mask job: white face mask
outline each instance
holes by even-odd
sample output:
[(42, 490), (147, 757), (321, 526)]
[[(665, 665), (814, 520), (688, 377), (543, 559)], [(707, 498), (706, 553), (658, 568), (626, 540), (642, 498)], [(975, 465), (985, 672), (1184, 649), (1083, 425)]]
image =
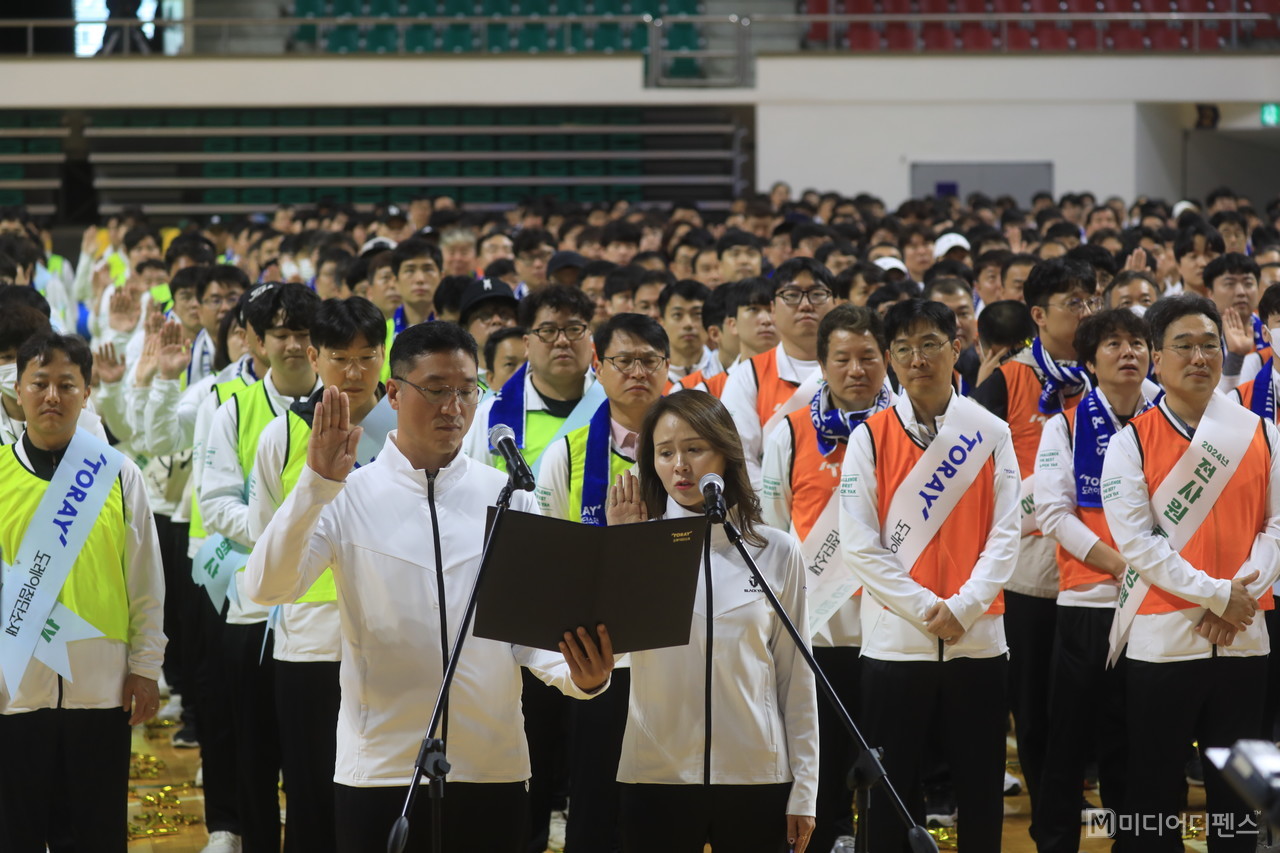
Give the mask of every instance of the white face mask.
[(308, 282), (315, 277), (315, 270), (310, 257), (300, 259), (297, 263), (299, 272), (304, 282)]
[(1129, 306), (1130, 311), (1140, 318), (1144, 316), (1147, 311), (1147, 306), (1139, 304), (1134, 304)]
[(1270, 334), (1271, 345), (1274, 347), (1280, 344), (1280, 327), (1270, 327), (1268, 330)]
[(16, 383), (18, 378), (17, 362), (8, 364), (0, 365), (0, 393), (12, 399), (17, 399)]
[(298, 265), (292, 258), (282, 257), (279, 262), (281, 277), (286, 282), (294, 281), (298, 278), (300, 273)]

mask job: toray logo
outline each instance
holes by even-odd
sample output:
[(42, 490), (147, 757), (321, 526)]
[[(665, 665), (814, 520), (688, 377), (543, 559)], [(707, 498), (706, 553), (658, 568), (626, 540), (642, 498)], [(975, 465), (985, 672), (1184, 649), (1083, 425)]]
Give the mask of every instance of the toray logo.
[(958, 472), (958, 467), (964, 464), (975, 446), (983, 442), (982, 434), (978, 431), (972, 439), (962, 434), (956, 444), (949, 449), (931, 479), (925, 483), (925, 487), (918, 493), (925, 503), (921, 510), (924, 519), (928, 521), (930, 508), (946, 490), (946, 481), (952, 479)]

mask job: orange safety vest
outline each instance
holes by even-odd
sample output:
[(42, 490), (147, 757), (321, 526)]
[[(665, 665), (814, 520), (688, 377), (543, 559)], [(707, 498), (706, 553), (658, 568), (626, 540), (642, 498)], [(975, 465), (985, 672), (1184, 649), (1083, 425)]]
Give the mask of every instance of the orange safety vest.
[[(1013, 445), (1022, 476), (1027, 477), (1033, 472), (1044, 425), (1050, 417), (1039, 410), (1039, 402), (1043, 389), (1043, 384), (1032, 367), (1019, 361), (1009, 360), (997, 369), (1004, 373), (1007, 390), (1007, 422), (1010, 428)], [(1064, 400), (1064, 409), (1077, 404), (1082, 395), (1078, 394)]]
[[(1272, 454), (1261, 419), (1246, 454), (1205, 520), (1179, 554), (1195, 568), (1216, 579), (1231, 579), (1248, 558), (1257, 534), (1266, 528), (1267, 496)], [(1157, 406), (1137, 416), (1129, 423), (1135, 430), (1142, 459), (1143, 472), (1150, 493), (1154, 495), (1190, 443)], [(1137, 611), (1140, 615), (1164, 613), (1193, 608), (1198, 606), (1153, 585)], [(1262, 610), (1274, 609), (1272, 593), (1269, 589), (1258, 601)]]
[[(987, 459), (982, 470), (910, 570), (911, 577), (943, 599), (953, 596), (969, 578), (986, 544), (988, 534), (994, 525), (995, 479), (995, 455)], [(871, 430), (878, 495), (878, 518), (883, 527), (895, 492), (924, 453), (924, 448), (909, 435), (900, 420), (895, 407), (873, 414), (864, 425)], [(1002, 591), (985, 613), (1001, 614), (1005, 611)]]
[(756, 408), (761, 424), (767, 423), (777, 410), (790, 399), (800, 385), (783, 379), (778, 375), (777, 352), (776, 347), (751, 358), (749, 365), (757, 380), (757, 393)]
[[(1081, 561), (1060, 545), (1056, 547), (1060, 576), (1060, 590), (1066, 590), (1089, 584), (1116, 580), (1110, 574), (1094, 568)], [(1107, 524), (1103, 508), (1099, 507), (1076, 507), (1076, 515), (1104, 544), (1114, 549), (1116, 544)], [(1079, 405), (1074, 405), (1063, 413), (1067, 424), (1073, 451), (1076, 431), (1076, 417)]]
[(823, 456), (819, 450), (817, 438), (808, 407), (788, 414), (786, 421), (791, 433), (792, 457), (789, 478), (792, 496), (791, 514), (797, 537), (803, 540), (817, 522), (840, 482), (842, 464), (847, 447), (843, 442), (828, 456)]
[(698, 371), (681, 379), (679, 384), (687, 390), (700, 390), (699, 385), (704, 386), (706, 391), (719, 399), (722, 395), (728, 376), (728, 371), (724, 371), (709, 378), (704, 378), (703, 371)]

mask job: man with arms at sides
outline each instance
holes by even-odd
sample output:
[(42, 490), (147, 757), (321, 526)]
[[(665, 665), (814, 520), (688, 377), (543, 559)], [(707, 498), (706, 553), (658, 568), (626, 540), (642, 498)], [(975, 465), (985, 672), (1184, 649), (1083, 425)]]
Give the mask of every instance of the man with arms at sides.
[[(536, 493), (543, 515), (587, 524), (606, 525), (605, 504), (610, 485), (635, 466), (638, 434), (648, 408), (661, 396), (666, 380), (668, 341), (662, 326), (647, 316), (632, 313), (613, 316), (596, 332), (594, 370), (607, 396), (588, 425), (571, 432), (545, 450)], [(567, 850), (608, 850), (617, 848), (618, 800), (617, 769), (626, 722), (630, 675), (625, 663), (614, 672), (609, 692), (593, 703), (571, 703), (569, 799), (572, 804), (566, 834)]]
[[(765, 439), (761, 504), (765, 523), (783, 530), (789, 530), (800, 540), (807, 573), (814, 654), (847, 709), (856, 712), (859, 706), (860, 597), (852, 593), (858, 584), (848, 572), (840, 572), (830, 560), (832, 543), (839, 540), (839, 476), (851, 432), (872, 414), (893, 404), (895, 397), (888, 385), (883, 324), (877, 313), (864, 307), (840, 304), (827, 314), (819, 324), (818, 355), (824, 383), (807, 408), (790, 413)], [(818, 714), (821, 756), (815, 833), (810, 842), (813, 850), (829, 851), (839, 837), (853, 835), (847, 775), (855, 758), (854, 745), (828, 702), (820, 700)], [(826, 620), (822, 627), (814, 627), (814, 618)]]
[[(0, 448), (0, 548), (8, 574), (2, 596), (6, 632), (0, 662), (3, 678), (0, 701), (0, 832), (6, 850), (24, 853), (70, 843), (74, 849), (125, 853), (131, 727), (154, 717), (159, 707), (158, 683), (165, 644), (162, 623), (164, 588), (160, 547), (139, 468), (104, 441), (76, 427), (89, 396), (92, 355), (82, 339), (45, 330), (26, 340), (17, 351), (17, 399), (24, 411), (25, 428), (17, 443)], [(63, 814), (67, 796), (77, 804), (71, 815)]]
[[(562, 285), (549, 285), (531, 292), (519, 305), (521, 325), (530, 330), (525, 337), (529, 360), (500, 388), (499, 393), (481, 403), (463, 443), (463, 451), (473, 459), (505, 471), (505, 462), (490, 446), (488, 435), (493, 426), (505, 424), (514, 430), (516, 443), (537, 477), (544, 450), (575, 429), (587, 424), (605, 399), (603, 389), (594, 388), (596, 379), (590, 369), (593, 354), (589, 326), (595, 310), (594, 302), (580, 290)], [(533, 846), (546, 843), (553, 800), (553, 775), (558, 755), (568, 749), (562, 734), (569, 707), (565, 697), (526, 672), (523, 700), (526, 732), (532, 749), (530, 795)]]
[(1104, 454), (1114, 434), (1151, 405), (1143, 390), (1150, 363), (1146, 323), (1128, 309), (1112, 309), (1084, 318), (1077, 328), (1073, 343), (1081, 362), (1096, 376), (1098, 385), (1076, 405), (1050, 419), (1043, 429), (1035, 470), (1035, 513), (1045, 538), (1056, 542), (1060, 581), (1050, 679), (1048, 741), (1038, 803), (1036, 843), (1041, 853), (1073, 853), (1080, 848), (1080, 784), (1091, 749), (1096, 749), (1104, 808), (1121, 810), (1125, 788), (1123, 667), (1108, 668), (1109, 635), (1126, 566), (1116, 547), (1103, 514), (1100, 484)]
[(195, 561), (200, 568), (227, 543), (241, 557), (221, 567), (220, 574), (231, 573), (221, 647), (231, 710), (237, 767), (237, 789), (243, 844), (247, 853), (280, 845), (278, 786), (279, 772), (279, 743), (273, 703), (262, 698), (274, 696), (274, 661), (270, 655), (271, 633), (267, 610), (255, 604), (244, 591), (243, 557), (252, 546), (247, 493), (257, 448), (263, 429), (296, 402), (307, 400), (320, 385), (306, 356), (310, 325), (320, 301), (314, 292), (300, 283), (260, 285), (250, 296), (245, 312), (254, 345), (266, 354), (270, 367), (264, 378), (234, 393), (213, 415), (205, 447), (198, 502), (203, 526), (208, 535)]
[(717, 353), (707, 346), (707, 336), (703, 321), (705, 304), (712, 291), (695, 280), (685, 279), (665, 287), (658, 299), (660, 322), (671, 342), (671, 360), (668, 366), (668, 378), (673, 384), (694, 373), (702, 373), (704, 378), (710, 378), (724, 370)]
[[(1158, 405), (1138, 416), (1111, 439), (1103, 465), (1101, 490), (1106, 522), (1129, 569), (1118, 610), (1116, 655), (1127, 637), (1127, 812), (1156, 816), (1162, 827), (1183, 808), (1185, 746), (1194, 740), (1202, 751), (1261, 735), (1269, 636), (1258, 611), (1273, 608), (1271, 587), (1280, 575), (1280, 496), (1274, 486), (1280, 470), (1274, 451), (1280, 438), (1275, 425), (1216, 392), (1221, 370), (1221, 320), (1212, 301), (1186, 295), (1161, 300), (1147, 313), (1156, 374), (1166, 393)], [(1205, 789), (1210, 847), (1216, 851), (1254, 849), (1258, 839), (1251, 811), (1205, 758)], [(1133, 851), (1181, 850), (1179, 833), (1152, 831), (1140, 825), (1126, 846)]]
[(396, 277), (395, 289), (404, 302), (393, 312), (394, 328), (397, 334), (406, 328), (433, 318), (434, 295), (441, 278), (442, 259), (439, 248), (425, 239), (415, 237), (399, 242), (392, 251), (392, 270)]
[(1242, 382), (1253, 379), (1266, 359), (1261, 353), (1268, 345), (1263, 333), (1264, 324), (1256, 314), (1259, 301), (1259, 268), (1251, 258), (1241, 254), (1224, 254), (1206, 265), (1202, 275), (1206, 290), (1206, 296), (1213, 301), (1223, 321), (1224, 359), (1219, 390), (1226, 394)]
[(1038, 331), (1031, 345), (1000, 365), (976, 391), (972, 398), (1009, 425), (1022, 478), (1021, 527), (1023, 535), (1016, 571), (1005, 587), (1005, 625), (1015, 654), (1010, 659), (1010, 699), (1017, 735), (1018, 752), (1034, 814), (1046, 747), (1049, 679), (1059, 578), (1053, 542), (1039, 534), (1034, 512), (1034, 467), (1044, 422), (1074, 403), (1090, 388), (1087, 373), (1078, 362), (1073, 341), (1079, 321), (1098, 307), (1094, 269), (1082, 261), (1058, 258), (1036, 264), (1024, 285), (1025, 300)]
[[(997, 853), (1001, 848), (1008, 650), (1004, 631), (1002, 587), (1012, 574), (1018, 548), (1019, 475), (1009, 430), (999, 419), (953, 389), (953, 369), (960, 350), (954, 314), (941, 303), (910, 300), (891, 307), (884, 322), (890, 357), (904, 391), (892, 408), (873, 415), (851, 435), (841, 477), (840, 538), (842, 557), (863, 585), (861, 678), (863, 725), (871, 743), (884, 749), (884, 765), (919, 823), (923, 822), (922, 778), (928, 745), (936, 734), (955, 781), (958, 812), (964, 816), (966, 853)], [(871, 794), (869, 850), (907, 850), (904, 827), (879, 789)], [(964, 702), (947, 701), (963, 692)]]
[[(413, 327), (398, 337), (391, 355), (393, 377), (387, 391), (398, 420), (375, 461), (354, 471), (362, 428), (351, 425), (351, 402), (331, 386), (316, 407), (306, 464), (293, 491), (275, 514), (251, 555), (246, 590), (264, 605), (294, 602), (330, 568), (336, 587), (342, 637), (336, 783), (336, 848), (345, 852), (385, 851), (388, 833), (402, 807), (414, 761), (479, 564), (487, 511), (505, 484), (506, 477), (460, 452), (480, 396), (474, 340), (456, 325), (434, 322)], [(565, 661), (548, 653), (468, 636), (442, 728), (451, 767), (443, 801), (445, 850), (515, 853), (523, 848), (529, 748), (520, 728), (521, 668), (582, 699), (606, 686), (613, 659), (607, 636), (601, 629), (601, 649), (582, 628), (576, 640), (566, 633)], [(411, 851), (430, 851), (430, 798), (424, 791), (417, 801), (408, 842)], [(516, 493), (512, 509), (536, 512), (533, 496)]]
[[(286, 825), (286, 848), (310, 851), (336, 851), (332, 808), (335, 749), (334, 733), (339, 706), (339, 617), (332, 573), (325, 573), (295, 602), (283, 604), (274, 618), (275, 704), (279, 725), (281, 767), (293, 819)], [(357, 296), (346, 300), (331, 299), (321, 303), (311, 324), (307, 358), (324, 387), (335, 386), (347, 397), (351, 422), (362, 427), (356, 465), (369, 463), (376, 456), (395, 417), (378, 379), (384, 358), (382, 339), (385, 323), (379, 310), (369, 301)], [(268, 424), (259, 440), (249, 490), (249, 537), (256, 543), (298, 479), (304, 466), (314, 413), (322, 392), (318, 391)]]
[[(729, 283), (760, 276), (762, 272), (763, 258), (759, 240), (753, 235), (744, 231), (732, 229), (723, 234), (716, 243), (715, 254), (719, 262), (719, 281), (714, 283), (699, 275), (694, 276), (709, 287), (715, 287), (722, 283)], [(699, 255), (697, 263), (701, 262), (703, 256)]]
[(763, 437), (790, 413), (807, 405), (822, 382), (817, 360), (818, 321), (833, 307), (832, 277), (825, 267), (810, 258), (795, 258), (779, 267), (774, 276), (773, 319), (782, 341), (774, 348), (755, 356), (730, 373), (721, 398), (738, 426), (753, 486), (758, 490), (761, 484), (760, 461), (763, 454)]

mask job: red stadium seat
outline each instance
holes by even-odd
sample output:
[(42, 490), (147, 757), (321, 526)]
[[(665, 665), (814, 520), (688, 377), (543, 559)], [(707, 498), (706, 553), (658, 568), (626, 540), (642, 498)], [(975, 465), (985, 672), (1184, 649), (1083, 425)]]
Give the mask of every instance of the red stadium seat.
[(868, 15), (875, 14), (877, 10), (874, 0), (846, 0), (843, 11), (847, 14)]
[(905, 15), (912, 14), (916, 11), (912, 6), (911, 0), (880, 0), (880, 11), (885, 14), (890, 15)]
[(919, 0), (919, 12), (923, 14), (944, 15), (951, 12), (949, 0)]
[(1023, 4), (1023, 0), (993, 0), (993, 11), (998, 14), (1020, 14), (1025, 11)]
[(1122, 23), (1118, 24), (1109, 24), (1105, 36), (1105, 42), (1111, 49), (1119, 51), (1140, 51), (1145, 49), (1145, 43), (1144, 32)]
[(881, 35), (868, 24), (854, 23), (849, 25), (846, 35), (846, 41), (850, 50), (858, 52), (873, 52), (881, 49)]
[(967, 14), (984, 14), (990, 12), (990, 5), (989, 0), (957, 0), (956, 7), (956, 12)]
[(976, 23), (966, 23), (961, 26), (960, 35), (960, 42), (963, 50), (989, 52), (996, 50), (996, 41), (995, 32), (982, 24)]
[(1022, 52), (1031, 50), (1034, 48), (1031, 31), (1021, 26), (1015, 25), (1010, 25), (1008, 29), (1007, 40), (1007, 49), (1011, 52)]
[(1035, 35), (1037, 46), (1040, 51), (1059, 52), (1068, 52), (1071, 48), (1069, 31), (1052, 23), (1039, 23), (1035, 31)]
[(1184, 52), (1188, 45), (1183, 42), (1184, 35), (1182, 31), (1157, 23), (1149, 25), (1147, 33), (1151, 49), (1155, 51), (1168, 52)]
[(891, 51), (915, 51), (917, 44), (917, 32), (911, 25), (903, 23), (888, 23), (885, 28), (885, 49)]
[(1218, 51), (1224, 47), (1225, 36), (1223, 30), (1201, 26), (1198, 43), (1192, 30), (1188, 26), (1187, 33), (1187, 41), (1189, 48), (1204, 51)]
[(1075, 23), (1072, 28), (1071, 32), (1076, 51), (1096, 51), (1101, 43), (1101, 35), (1098, 29), (1090, 23)]
[[(831, 27), (830, 23), (826, 21), (812, 21), (806, 33), (806, 41), (815, 44), (821, 44), (828, 41)], [(803, 11), (807, 14), (830, 14), (830, 0), (806, 0)]]
[(945, 24), (937, 23), (924, 23), (921, 29), (921, 40), (924, 50), (939, 52), (956, 50), (955, 34)]

